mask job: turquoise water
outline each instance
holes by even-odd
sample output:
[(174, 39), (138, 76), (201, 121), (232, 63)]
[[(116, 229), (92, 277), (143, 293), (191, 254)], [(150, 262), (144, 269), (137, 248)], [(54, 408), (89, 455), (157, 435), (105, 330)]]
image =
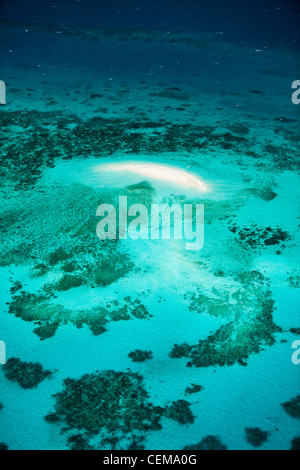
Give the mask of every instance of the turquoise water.
[[(1, 234), (0, 257), (1, 294), (0, 339), (6, 343), (7, 364), (0, 367), (0, 442), (12, 449), (66, 449), (92, 446), (98, 449), (130, 449), (140, 445), (149, 450), (179, 450), (213, 436), (228, 449), (291, 449), (293, 439), (299, 438), (299, 365), (292, 363), (292, 343), (299, 339), (299, 109), (291, 102), (291, 84), (299, 72), (299, 50), (291, 44), (254, 45), (208, 31), (141, 29), (122, 30), (22, 22), (4, 21), (1, 26), (4, 43), (1, 76), (7, 87), (7, 103), (1, 107)], [(132, 203), (155, 204), (166, 202), (205, 204), (204, 249), (187, 252), (181, 240), (126, 240), (101, 242), (96, 235), (96, 208), (103, 203), (115, 204), (121, 194)], [(181, 183), (130, 172), (105, 172), (102, 167), (127, 162), (163, 166), (195, 176), (205, 184), (206, 193)], [(135, 361), (128, 355), (137, 350), (151, 352), (146, 360)], [(45, 376), (29, 362), (42, 365)], [(216, 440), (210, 438), (210, 447), (217, 447)]]

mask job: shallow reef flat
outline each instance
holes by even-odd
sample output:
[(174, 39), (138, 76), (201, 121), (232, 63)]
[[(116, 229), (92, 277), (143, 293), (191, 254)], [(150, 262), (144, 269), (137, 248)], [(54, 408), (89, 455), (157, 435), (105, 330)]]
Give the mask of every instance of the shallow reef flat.
[[(84, 159), (95, 155), (99, 158), (117, 154), (129, 158), (139, 155), (158, 156), (169, 153), (189, 153), (190, 164), (198, 165), (205, 156), (204, 166), (217, 152), (221, 158), (238, 163), (246, 172), (249, 165), (260, 174), (266, 173), (270, 175), (278, 170), (282, 171), (299, 169), (299, 150), (298, 123), (275, 125), (270, 127), (270, 143), (272, 137), (279, 141), (285, 140), (284, 147), (266, 143), (266, 138), (261, 142), (256, 133), (258, 125), (254, 120), (252, 132), (248, 135), (241, 135), (239, 128), (244, 128), (245, 124), (241, 123), (231, 124), (224, 121), (215, 126), (199, 124), (173, 124), (165, 120), (154, 122), (147, 118), (116, 118), (94, 117), (84, 120), (75, 115), (66, 115), (61, 112), (29, 111), (21, 114), (18, 110), (9, 112), (0, 112), (0, 121), (3, 137), (1, 175), (5, 183), (13, 182), (15, 189), (29, 189), (34, 187), (45, 167), (54, 167), (57, 161), (77, 158)], [(249, 187), (244, 190), (255, 193), (264, 200), (272, 200), (276, 195), (273, 188), (266, 181), (262, 187), (257, 189)], [(276, 138), (279, 133), (280, 138)]]

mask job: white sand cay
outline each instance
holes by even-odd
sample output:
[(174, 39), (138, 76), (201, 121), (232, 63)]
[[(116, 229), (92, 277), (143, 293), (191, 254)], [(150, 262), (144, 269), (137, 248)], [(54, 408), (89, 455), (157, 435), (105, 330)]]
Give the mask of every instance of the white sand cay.
[(170, 166), (151, 163), (131, 162), (119, 162), (117, 163), (113, 163), (97, 166), (96, 171), (101, 173), (106, 172), (112, 173), (113, 172), (127, 172), (141, 175), (144, 177), (164, 181), (170, 184), (188, 187), (197, 189), (202, 192), (206, 192), (206, 186), (198, 177), (181, 169)]

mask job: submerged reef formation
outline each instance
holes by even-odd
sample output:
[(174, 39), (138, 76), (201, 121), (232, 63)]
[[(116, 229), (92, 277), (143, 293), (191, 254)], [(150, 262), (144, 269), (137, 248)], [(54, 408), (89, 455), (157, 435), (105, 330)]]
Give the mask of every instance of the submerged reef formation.
[(149, 432), (162, 429), (161, 418), (164, 416), (177, 421), (182, 424), (188, 424), (193, 422), (193, 416), (189, 408), (189, 403), (183, 400), (179, 400), (167, 406), (156, 406), (151, 403), (143, 382), (143, 377), (137, 373), (108, 370), (91, 374), (87, 374), (79, 379), (66, 379), (62, 391), (54, 395), (55, 401), (54, 411), (46, 416), (45, 420), (50, 423), (56, 423), (63, 426), (62, 431), (68, 434), (68, 442), (71, 448), (89, 448), (91, 444), (88, 440), (97, 438), (99, 442), (96, 446), (114, 448), (141, 448), (141, 443)]
[(289, 401), (282, 404), (282, 406), (286, 413), (293, 418), (300, 419), (300, 395), (297, 396)]
[(221, 299), (215, 296), (218, 292), (214, 289), (214, 297), (209, 297), (198, 292), (191, 296), (192, 300), (190, 309), (199, 313), (213, 315), (219, 315), (232, 320), (223, 325), (207, 338), (199, 340), (198, 344), (192, 345), (185, 343), (179, 345), (175, 344), (170, 354), (170, 358), (188, 358), (187, 366), (205, 367), (214, 366), (230, 366), (237, 363), (243, 366), (247, 365), (246, 361), (251, 354), (257, 353), (265, 346), (272, 346), (275, 342), (275, 334), (282, 331), (274, 322), (272, 314), (274, 307), (274, 302), (271, 297), (271, 293), (266, 288), (267, 282), (260, 273), (252, 272), (239, 274), (236, 279), (241, 283), (238, 290), (231, 293), (222, 293)]
[(152, 359), (152, 352), (150, 351), (145, 351), (137, 349), (128, 354), (129, 358), (131, 358), (133, 362), (143, 362), (147, 360)]
[(197, 393), (198, 393), (203, 390), (204, 387), (200, 385), (195, 384), (191, 384), (193, 385), (186, 387), (185, 391), (185, 395), (191, 395)]
[(59, 325), (59, 322), (54, 320), (55, 321), (50, 320), (50, 321), (43, 324), (42, 323), (41, 321), (37, 321), (39, 322), (37, 323), (42, 325), (35, 328), (34, 328), (33, 332), (37, 335), (39, 336), (40, 340), (45, 340), (50, 338), (54, 336)]
[(295, 288), (300, 288), (300, 275), (296, 274), (297, 275), (293, 275), (288, 278), (288, 281), (290, 285), (290, 287)]
[(8, 446), (6, 446), (8, 445), (2, 442), (0, 442), (0, 451), (3, 450), (3, 451), (8, 450), (9, 450)]
[(300, 336), (300, 328), (290, 328), (289, 332), (290, 331), (293, 335), (294, 334), (298, 336)]
[(201, 440), (200, 442), (194, 445), (187, 446), (182, 449), (192, 451), (197, 450), (201, 451), (206, 450), (212, 451), (213, 450), (217, 450), (222, 451), (227, 450), (227, 447), (223, 444), (222, 443), (219, 437), (209, 435)]
[[(49, 276), (54, 273), (57, 280), (53, 282), (48, 282), (47, 289), (51, 291), (64, 291), (84, 284), (91, 287), (110, 285), (127, 275), (134, 267), (134, 263), (122, 249), (119, 240), (99, 241), (96, 236), (96, 228), (97, 222), (96, 209), (102, 202), (114, 204), (117, 193), (108, 194), (76, 183), (65, 186), (56, 184), (44, 190), (42, 186), (33, 191), (18, 193), (18, 198), (6, 198), (5, 209), (0, 216), (3, 229), (0, 253), (0, 265), (5, 266), (22, 263), (30, 265), (34, 277)], [(19, 206), (23, 206), (22, 222), (20, 221)], [(19, 285), (15, 284), (14, 290), (19, 289)], [(133, 200), (132, 192), (129, 191)]]
[(125, 297), (123, 301), (116, 300), (104, 303), (89, 309), (69, 309), (52, 301), (50, 294), (37, 295), (24, 292), (14, 296), (9, 308), (9, 312), (21, 318), (25, 321), (34, 322), (39, 325), (33, 331), (43, 340), (47, 339), (54, 335), (59, 325), (70, 323), (74, 324), (77, 328), (81, 328), (85, 324), (89, 326), (94, 335), (100, 335), (106, 331), (106, 325), (111, 321), (129, 320), (134, 318), (141, 319), (147, 319), (150, 315), (144, 305), (138, 299), (134, 300), (129, 296)]
[[(20, 193), (18, 203), (12, 199), (7, 202), (2, 218), (5, 233), (10, 233), (10, 238), (1, 243), (0, 254), (0, 266), (6, 266), (12, 264), (27, 264), (31, 278), (39, 282), (40, 288), (35, 292), (28, 292), (23, 281), (13, 279), (11, 290), (12, 300), (9, 307), (9, 312), (26, 321), (37, 322), (34, 331), (43, 341), (52, 337), (60, 325), (70, 322), (79, 328), (84, 324), (88, 324), (94, 334), (98, 335), (106, 331), (105, 325), (110, 321), (127, 320), (134, 318), (144, 319), (149, 317), (149, 313), (139, 299), (132, 299), (128, 295), (122, 302), (118, 295), (110, 302), (104, 302), (99, 290), (117, 283), (132, 273), (138, 274), (141, 268), (137, 267), (118, 239), (100, 241), (96, 236), (96, 208), (103, 201), (113, 203), (118, 196), (118, 192), (102, 193), (80, 184), (76, 184), (65, 187), (57, 184), (47, 193), (41, 189), (26, 193)], [(63, 294), (75, 289), (98, 289), (99, 302), (88, 308), (74, 309), (64, 306), (65, 301), (59, 302), (59, 297)], [(154, 190), (147, 182), (125, 187), (122, 193), (128, 197), (128, 203), (142, 202), (146, 205), (151, 203)], [(17, 217), (19, 203), (23, 206), (22, 224)], [(47, 218), (42, 214), (47, 206)]]
[(245, 428), (246, 440), (254, 447), (261, 447), (266, 440), (268, 439), (269, 433), (269, 432), (261, 430), (261, 429), (257, 427), (255, 428)]
[(281, 249), (285, 247), (284, 242), (291, 240), (291, 236), (285, 231), (278, 227), (274, 228), (269, 227), (263, 228), (255, 226), (244, 228), (237, 227), (234, 223), (230, 228), (231, 232), (237, 235), (241, 241), (248, 245), (254, 249), (258, 249), (265, 246), (279, 245)]
[[(253, 166), (261, 167), (260, 157), (262, 153), (272, 169), (292, 169), (299, 168), (297, 157), (297, 122), (288, 126), (288, 132), (285, 127), (275, 128), (274, 132), (289, 133), (288, 140), (291, 148), (276, 147), (270, 143), (253, 152), (253, 137), (244, 123), (225, 123), (219, 128), (214, 126), (188, 123), (177, 124), (165, 119), (154, 121), (144, 116), (107, 118), (100, 116), (84, 119), (79, 116), (58, 111), (45, 111), (29, 110), (24, 113), (13, 111), (0, 113), (0, 126), (6, 134), (2, 148), (2, 163), (1, 176), (19, 189), (33, 188), (40, 178), (44, 167), (54, 167), (57, 159), (74, 159), (74, 151), (84, 159), (95, 153), (100, 157), (115, 154), (121, 147), (125, 153), (161, 154), (165, 152), (200, 151), (207, 152), (212, 150), (219, 151), (225, 150), (246, 155), (253, 159)], [(175, 101), (187, 99), (188, 95), (180, 90), (172, 90), (168, 88), (155, 92), (155, 99), (168, 103), (170, 98)], [(267, 200), (271, 200), (275, 194), (272, 190), (261, 194)], [(16, 128), (22, 129), (18, 134), (18, 139), (14, 139)]]
[(300, 437), (296, 437), (292, 440), (291, 445), (291, 449), (289, 450), (300, 450)]
[(49, 370), (44, 370), (41, 364), (37, 363), (29, 362), (24, 362), (17, 358), (9, 358), (3, 368), (4, 375), (7, 379), (18, 383), (22, 388), (26, 389), (35, 388), (43, 381), (47, 378), (51, 378), (53, 373)]
[(143, 379), (139, 374), (110, 371), (105, 371), (100, 373), (85, 375), (79, 380), (68, 379), (64, 381), (65, 388), (55, 396), (56, 401), (55, 412), (45, 419), (52, 422), (55, 420), (63, 422), (68, 428), (86, 431), (90, 435), (95, 435), (105, 429), (113, 436), (117, 431), (126, 434), (134, 430), (144, 432), (150, 429), (161, 429), (160, 420), (164, 410), (159, 407), (155, 407), (149, 402), (147, 393), (143, 386)]
[(70, 436), (67, 441), (70, 449), (70, 450), (74, 450), (78, 451), (83, 450), (85, 451), (90, 450), (94, 450), (93, 446), (89, 444), (89, 438), (81, 434), (77, 434)]
[(171, 405), (167, 406), (165, 413), (166, 416), (171, 419), (181, 424), (192, 424), (194, 421), (195, 416), (192, 413), (190, 409), (190, 403), (185, 400), (181, 399), (180, 400), (174, 401)]

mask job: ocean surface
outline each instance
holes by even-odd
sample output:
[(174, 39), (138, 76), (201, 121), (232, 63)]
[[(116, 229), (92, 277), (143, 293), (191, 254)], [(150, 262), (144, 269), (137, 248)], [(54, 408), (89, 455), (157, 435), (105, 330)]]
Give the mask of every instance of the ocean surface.
[[(300, 341), (299, 202), (299, 105), (292, 103), (292, 83), (300, 78), (300, 11), (298, 1), (151, 1), (79, 1), (47, 2), (13, 0), (0, 6), (0, 78), (6, 86), (6, 104), (0, 104), (1, 139), (0, 338), (0, 364), (0, 449), (114, 449), (179, 450), (186, 448), (244, 450), (300, 450), (300, 365), (292, 361), (294, 341)], [(187, 250), (184, 239), (99, 240), (95, 232), (100, 219), (95, 213), (100, 204), (111, 204), (118, 210), (119, 196), (127, 197), (128, 205), (141, 204), (150, 211), (151, 204), (204, 204), (204, 246), (198, 250)]]

